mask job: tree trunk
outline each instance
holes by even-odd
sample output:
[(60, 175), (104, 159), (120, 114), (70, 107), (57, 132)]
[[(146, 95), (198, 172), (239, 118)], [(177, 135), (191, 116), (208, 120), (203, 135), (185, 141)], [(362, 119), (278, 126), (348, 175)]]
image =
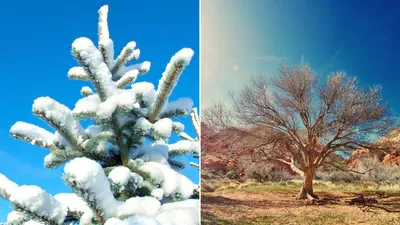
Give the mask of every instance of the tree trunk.
[(315, 171), (312, 169), (308, 169), (304, 171), (303, 182), (300, 191), (297, 196), (296, 199), (303, 199), (314, 200), (319, 198), (313, 193), (313, 178)]

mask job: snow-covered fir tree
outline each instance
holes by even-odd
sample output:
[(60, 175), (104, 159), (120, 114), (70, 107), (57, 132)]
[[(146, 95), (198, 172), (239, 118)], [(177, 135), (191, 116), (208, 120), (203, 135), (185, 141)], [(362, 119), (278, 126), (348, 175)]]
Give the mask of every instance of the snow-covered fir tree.
[[(193, 139), (184, 132), (184, 125), (173, 121), (173, 118), (192, 115), (192, 120), (198, 120), (196, 110), (192, 111), (193, 103), (189, 98), (181, 98), (175, 101), (169, 101), (169, 97), (184, 69), (189, 64), (194, 52), (188, 48), (182, 49), (172, 57), (163, 74), (156, 89), (152, 83), (144, 82), (135, 82), (138, 76), (145, 74), (150, 70), (150, 62), (136, 63), (140, 54), (135, 42), (129, 42), (115, 59), (113, 42), (110, 38), (107, 20), (109, 6), (104, 6), (99, 9), (98, 34), (98, 46), (87, 38), (77, 38), (72, 45), (72, 54), (78, 62), (80, 66), (71, 68), (67, 74), (70, 79), (81, 80), (91, 83), (91, 87), (85, 86), (81, 89), (82, 98), (77, 101), (75, 108), (71, 109), (49, 97), (41, 97), (35, 100), (33, 106), (33, 113), (55, 129), (55, 134), (33, 124), (18, 122), (11, 128), (10, 133), (14, 138), (27, 141), (50, 151), (43, 161), (46, 168), (55, 168), (65, 164), (63, 178), (74, 193), (63, 193), (52, 196), (39, 187), (27, 185), (19, 186), (0, 173), (0, 196), (12, 203), (13, 210), (8, 216), (7, 225), (28, 224), (99, 224), (114, 225), (118, 224), (165, 225), (199, 225), (199, 188), (179, 172), (186, 164), (173, 158), (180, 156), (193, 154), (198, 156), (199, 148), (198, 138)], [(169, 143), (169, 139), (174, 132), (183, 139), (175, 143)], [(84, 128), (79, 121), (88, 119), (92, 121), (91, 125)], [(199, 123), (194, 123), (196, 132)]]

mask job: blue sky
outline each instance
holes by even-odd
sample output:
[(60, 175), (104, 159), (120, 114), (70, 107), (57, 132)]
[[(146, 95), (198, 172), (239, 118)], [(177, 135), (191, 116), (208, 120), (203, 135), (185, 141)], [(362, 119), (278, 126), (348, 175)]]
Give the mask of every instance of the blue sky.
[(400, 48), (398, 41), (400, 37), (400, 5), (394, 1), (365, 1), (327, 0), (323, 1), (313, 0), (290, 1), (254, 0), (250, 1), (232, 0), (203, 0), (201, 7), (202, 12), (201, 25), (201, 66), (202, 70), (201, 79), (201, 93), (202, 109), (214, 100), (223, 99), (228, 101), (229, 97), (227, 93), (228, 89), (239, 90), (250, 76), (277, 76), (277, 68), (285, 57), (290, 63), (295, 64), (299, 63), (302, 55), (316, 72), (325, 76), (330, 72), (337, 70), (344, 70), (350, 75), (358, 76), (361, 84), (367, 86), (375, 84), (382, 84), (385, 97), (396, 116), (400, 116), (400, 103), (398, 99), (399, 56)]
[[(47, 150), (33, 146), (28, 143), (12, 139), (9, 134), (10, 127), (17, 121), (23, 121), (46, 127), (44, 123), (32, 115), (31, 108), (34, 99), (41, 96), (48, 96), (72, 108), (80, 97), (80, 89), (87, 83), (68, 80), (67, 73), (70, 68), (77, 65), (70, 53), (72, 41), (82, 36), (91, 38), (97, 44), (97, 11), (104, 4), (109, 4), (109, 21), (110, 35), (114, 42), (116, 54), (130, 41), (135, 41), (141, 52), (140, 61), (150, 61), (152, 65), (149, 73), (139, 79), (151, 82), (157, 87), (160, 77), (172, 55), (185, 46), (193, 49), (195, 53), (191, 63), (186, 69), (170, 99), (174, 100), (180, 97), (189, 97), (193, 99), (195, 107), (199, 107), (199, 5), (197, 1), (174, 0), (170, 1), (109, 1), (74, 1), (12, 1), (2, 4), (0, 11), (0, 28), (3, 32), (0, 36), (0, 63), (2, 70), (2, 80), (0, 84), (2, 95), (2, 107), (0, 121), (0, 171), (18, 184), (38, 185), (50, 193), (69, 192), (69, 187), (65, 186), (61, 178), (63, 167), (53, 170), (43, 169), (43, 158), (48, 154)], [(6, 220), (6, 216), (10, 211), (8, 202), (0, 199), (0, 222)], [(199, 180), (197, 169), (189, 167), (182, 172), (197, 184)], [(185, 120), (186, 130), (191, 136), (196, 137), (189, 118)], [(190, 157), (190, 161), (199, 162)], [(179, 140), (175, 138), (170, 141)]]

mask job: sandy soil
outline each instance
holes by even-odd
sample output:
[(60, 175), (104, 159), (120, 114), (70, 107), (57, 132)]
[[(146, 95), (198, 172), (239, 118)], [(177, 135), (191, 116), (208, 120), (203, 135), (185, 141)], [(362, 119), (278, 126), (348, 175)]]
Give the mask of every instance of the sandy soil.
[[(209, 217), (221, 219), (225, 221), (220, 223), (212, 222), (216, 224), (306, 224), (368, 224), (373, 225), (378, 224), (383, 225), (400, 224), (400, 213), (389, 213), (379, 209), (364, 212), (357, 206), (350, 206), (345, 204), (344, 201), (357, 196), (357, 194), (332, 192), (333, 193), (317, 193), (320, 198), (328, 198), (335, 199), (334, 202), (323, 205), (316, 205), (309, 202), (294, 199), (295, 192), (284, 192), (268, 191), (256, 192), (237, 190), (238, 191), (202, 193), (202, 217)], [(390, 197), (378, 199), (380, 204), (384, 203), (391, 208), (396, 208), (400, 210), (400, 197)], [(202, 224), (213, 224), (204, 220)], [(375, 196), (365, 196), (368, 197), (377, 197)]]

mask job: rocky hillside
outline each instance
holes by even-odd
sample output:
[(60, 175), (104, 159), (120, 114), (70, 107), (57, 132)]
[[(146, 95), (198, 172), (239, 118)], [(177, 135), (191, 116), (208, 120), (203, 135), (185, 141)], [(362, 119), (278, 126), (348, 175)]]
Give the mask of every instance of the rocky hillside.
[[(391, 151), (391, 153), (373, 152), (370, 151), (366, 149), (361, 149), (353, 152), (353, 154), (349, 157), (348, 162), (349, 167), (352, 168), (357, 168), (359, 164), (359, 161), (364, 158), (371, 157), (378, 159), (381, 162), (380, 165), (385, 166), (392, 166), (390, 165), (396, 166), (400, 165), (400, 152), (398, 151)], [(400, 128), (397, 128), (384, 137), (378, 140), (377, 142), (390, 141), (400, 141)]]
[[(227, 130), (216, 132), (205, 124), (201, 124), (201, 136), (202, 158), (201, 163), (203, 169), (207, 169), (216, 170), (225, 173), (229, 171), (230, 169), (235, 168), (239, 174), (244, 170), (240, 166), (241, 160), (250, 160), (253, 153), (251, 148), (248, 148), (250, 142), (256, 142), (255, 138), (250, 138), (246, 135), (242, 135), (232, 130), (227, 129)], [(381, 161), (381, 165), (400, 165), (400, 152), (391, 154), (373, 153), (361, 148), (360, 150), (354, 151), (352, 155), (347, 159), (349, 168), (357, 168), (359, 160), (365, 157), (374, 157)], [(400, 139), (400, 128), (392, 132), (381, 140), (382, 141), (387, 139), (394, 140)], [(277, 166), (290, 170), (290, 168), (285, 164), (274, 162)]]

